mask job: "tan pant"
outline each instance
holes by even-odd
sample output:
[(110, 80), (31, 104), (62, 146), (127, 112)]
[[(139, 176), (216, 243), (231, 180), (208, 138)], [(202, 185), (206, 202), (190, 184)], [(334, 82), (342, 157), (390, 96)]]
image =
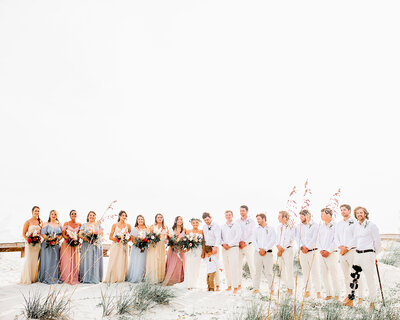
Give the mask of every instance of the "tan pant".
[(229, 287), (233, 286), (233, 288), (237, 288), (239, 284), (239, 279), (241, 271), (239, 267), (239, 248), (237, 247), (232, 247), (227, 250), (226, 249), (222, 249), (222, 254), (225, 272), (227, 284), (228, 288)]
[(294, 287), (294, 283), (293, 262), (293, 258), (294, 256), (292, 247), (288, 248), (286, 248), (283, 252), (281, 257), (278, 258), (278, 265), (280, 266), (281, 270), (281, 274), (282, 280), (286, 285), (287, 289), (293, 289)]
[(215, 291), (215, 286), (214, 279), (215, 281), (216, 272), (212, 272), (214, 273), (208, 273), (207, 275), (207, 279), (208, 291)]
[(316, 292), (320, 292), (321, 290), (320, 276), (319, 259), (320, 253), (316, 250), (307, 252), (305, 255), (301, 250), (300, 253), (300, 263), (302, 268), (303, 276), (303, 288), (307, 287), (307, 291), (310, 291), (310, 286), (311, 288), (310, 281), (308, 284), (307, 282), (310, 278)]
[(273, 291), (273, 285), (272, 281), (273, 277), (273, 254), (269, 252), (268, 252), (263, 256), (260, 255), (259, 252), (255, 252), (254, 257), (255, 272), (254, 281), (254, 289), (258, 291), (260, 287), (261, 275), (263, 271), (267, 280), (269, 289)]
[(239, 283), (241, 286), (242, 282), (242, 276), (243, 262), (245, 256), (248, 264), (252, 281), (254, 281), (255, 272), (254, 259), (254, 248), (251, 243), (247, 245), (247, 246), (241, 249), (239, 249), (239, 269), (240, 267)]
[[(338, 257), (336, 252), (332, 252), (328, 257), (324, 257), (320, 256), (319, 258), (321, 275), (322, 283), (323, 281), (325, 291), (327, 296), (340, 296), (340, 287), (339, 283), (337, 265), (338, 267)], [(320, 254), (320, 252), (317, 253)]]
[[(351, 289), (349, 285), (352, 281), (353, 280), (350, 275), (354, 271), (352, 268), (354, 260), (354, 258), (357, 253), (356, 254), (356, 249), (351, 249), (344, 255), (339, 255), (339, 259), (342, 270), (344, 275), (346, 292), (346, 296), (350, 294), (351, 293)], [(361, 272), (360, 278), (358, 281), (358, 294), (359, 298), (363, 298), (363, 294), (364, 288), (363, 283), (365, 280), (364, 276)]]

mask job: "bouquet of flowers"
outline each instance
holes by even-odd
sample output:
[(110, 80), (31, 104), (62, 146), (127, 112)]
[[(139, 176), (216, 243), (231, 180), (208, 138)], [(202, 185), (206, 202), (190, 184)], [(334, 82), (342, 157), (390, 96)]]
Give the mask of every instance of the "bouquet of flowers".
[(53, 247), (58, 243), (58, 239), (55, 233), (53, 232), (47, 232), (46, 234), (47, 238), (46, 243), (46, 248), (49, 247)]
[(138, 248), (139, 248), (141, 252), (144, 252), (147, 247), (148, 247), (149, 243), (149, 234), (145, 231), (141, 231), (138, 236), (135, 240), (134, 245)]
[(203, 245), (204, 240), (202, 235), (198, 233), (190, 233), (190, 234), (186, 236), (182, 239), (183, 241), (183, 248), (187, 250), (196, 248)]
[(130, 235), (126, 228), (115, 234), (115, 238), (117, 239), (117, 243), (123, 243), (121, 244), (126, 245), (129, 241), (131, 236)]
[(77, 234), (74, 232), (70, 230), (66, 230), (66, 234), (67, 236), (66, 242), (69, 246), (74, 247), (80, 245), (80, 242)]
[(30, 246), (35, 246), (35, 245), (40, 243), (40, 236), (38, 231), (36, 230), (34, 231), (28, 235), (27, 240), (28, 244), (32, 245)]
[(181, 237), (177, 237), (175, 234), (168, 236), (168, 246), (170, 246), (175, 252), (179, 252), (184, 249), (184, 244), (186, 240), (186, 236)]
[(94, 229), (90, 228), (87, 228), (81, 229), (79, 234), (81, 238), (86, 238), (90, 244), (96, 244), (100, 243), (100, 238), (98, 234), (94, 232)]
[(154, 248), (157, 244), (157, 243), (161, 241), (161, 233), (151, 232), (148, 234), (148, 238), (149, 244), (152, 244)]

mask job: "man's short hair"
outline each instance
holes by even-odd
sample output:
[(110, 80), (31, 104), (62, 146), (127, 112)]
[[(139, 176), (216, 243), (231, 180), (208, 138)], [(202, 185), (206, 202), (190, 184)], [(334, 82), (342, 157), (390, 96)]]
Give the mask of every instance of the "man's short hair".
[(262, 219), (266, 221), (266, 219), (267, 219), (265, 214), (264, 213), (260, 213), (256, 215), (256, 217), (260, 216)]
[(288, 221), (290, 217), (290, 214), (286, 211), (279, 211), (279, 214), (283, 217), (281, 218), (286, 218)]
[(332, 209), (328, 208), (325, 208), (321, 209), (321, 212), (325, 212), (323, 213), (328, 214), (332, 217), (333, 214)]
[(246, 210), (247, 212), (248, 210), (248, 206), (246, 205), (242, 205), (241, 204), (240, 209), (242, 208)]
[(311, 216), (310, 212), (306, 209), (304, 209), (300, 211), (300, 215), (310, 215)]
[(209, 253), (212, 252), (213, 248), (210, 246), (205, 246), (205, 253)]
[(203, 220), (206, 218), (211, 218), (211, 217), (210, 213), (206, 212), (205, 211), (202, 215)]
[(233, 215), (233, 212), (231, 210), (227, 210), (226, 209), (225, 214), (230, 213)]
[(340, 208), (344, 207), (350, 211), (351, 211), (351, 206), (347, 204), (344, 204), (340, 205)]

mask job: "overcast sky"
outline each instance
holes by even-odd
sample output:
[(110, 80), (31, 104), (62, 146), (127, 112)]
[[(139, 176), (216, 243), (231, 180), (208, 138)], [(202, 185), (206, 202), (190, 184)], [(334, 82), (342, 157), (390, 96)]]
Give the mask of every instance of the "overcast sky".
[(34, 1), (0, 0), (0, 129), (1, 144), (0, 171), (0, 241), (18, 240), (23, 222), (30, 217), (33, 204), (41, 206), (41, 217), (47, 219), (50, 209), (59, 209), (61, 221), (66, 221), (70, 209), (76, 209), (81, 221), (91, 209), (101, 214), (112, 200), (118, 200), (116, 210), (126, 209), (131, 223), (139, 212), (151, 223), (156, 212), (165, 213), (169, 226), (176, 215), (200, 217), (203, 211), (209, 211), (218, 221), (223, 221), (223, 211), (232, 208), (236, 217), (240, 204), (247, 204), (253, 217), (259, 212), (266, 212), (270, 223), (275, 224), (278, 210), (285, 208), (288, 195), (295, 184), (301, 191), (307, 177), (313, 192), (311, 210), (318, 221), (320, 210), (338, 188), (342, 189), (342, 202), (366, 207), (382, 232), (399, 232), (400, 200), (399, 102), (400, 74), (399, 1), (271, 2), (257, 1)]

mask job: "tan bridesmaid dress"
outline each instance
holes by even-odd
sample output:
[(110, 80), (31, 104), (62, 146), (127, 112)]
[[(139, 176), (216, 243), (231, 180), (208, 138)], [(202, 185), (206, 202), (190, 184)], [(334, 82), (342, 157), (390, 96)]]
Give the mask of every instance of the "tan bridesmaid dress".
[(154, 232), (161, 233), (161, 241), (158, 242), (156, 246), (150, 245), (148, 248), (146, 263), (146, 272), (145, 276), (146, 280), (155, 283), (159, 283), (163, 282), (165, 278), (166, 266), (166, 255), (165, 242), (167, 229), (158, 229), (157, 224), (154, 227)]
[[(128, 244), (124, 245), (120, 243), (113, 242), (111, 246), (110, 252), (110, 256), (106, 276), (104, 282), (107, 283), (124, 282), (126, 278), (128, 270)], [(129, 232), (127, 227), (121, 229), (117, 226), (115, 230), (114, 235), (120, 232)]]
[[(39, 255), (41, 247), (40, 243), (33, 245), (26, 243), (25, 246), (25, 259), (22, 273), (21, 275), (20, 284), (30, 284), (36, 282), (38, 277)], [(33, 234), (36, 230), (39, 236), (40, 235), (41, 227), (38, 225), (30, 225), (28, 228), (27, 235)]]

